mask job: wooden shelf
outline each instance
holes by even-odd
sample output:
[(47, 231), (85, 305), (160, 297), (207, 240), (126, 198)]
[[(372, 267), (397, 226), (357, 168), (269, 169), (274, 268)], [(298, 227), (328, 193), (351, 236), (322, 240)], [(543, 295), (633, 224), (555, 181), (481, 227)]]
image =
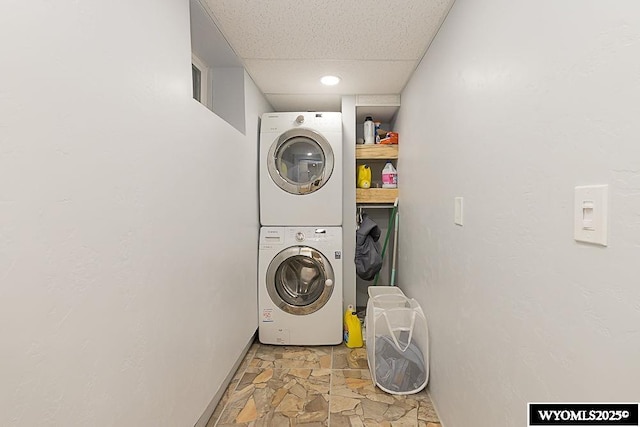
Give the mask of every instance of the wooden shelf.
[(396, 198), (398, 197), (398, 189), (376, 188), (372, 188), (366, 189), (356, 188), (356, 203), (360, 204), (375, 203), (394, 203)]
[(386, 145), (388, 144), (357, 144), (356, 147), (356, 159), (398, 159), (398, 145), (396, 144)]

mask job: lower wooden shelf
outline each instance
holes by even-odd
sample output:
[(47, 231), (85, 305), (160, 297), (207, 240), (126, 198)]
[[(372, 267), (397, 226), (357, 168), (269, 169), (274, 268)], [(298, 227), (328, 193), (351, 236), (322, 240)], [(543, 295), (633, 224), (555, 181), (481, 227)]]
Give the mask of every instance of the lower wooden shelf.
[(370, 188), (368, 189), (356, 188), (356, 203), (366, 204), (367, 203), (394, 203), (398, 195), (398, 189), (378, 188)]

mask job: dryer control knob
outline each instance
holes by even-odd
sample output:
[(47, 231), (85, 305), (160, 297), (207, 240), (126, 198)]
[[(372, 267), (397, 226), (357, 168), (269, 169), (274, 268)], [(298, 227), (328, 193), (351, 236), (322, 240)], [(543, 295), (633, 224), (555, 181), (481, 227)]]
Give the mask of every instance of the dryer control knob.
[(304, 121), (305, 119), (303, 115), (298, 115), (296, 119), (296, 123), (300, 124), (304, 123)]
[(300, 242), (304, 241), (305, 237), (304, 233), (302, 232), (297, 232), (295, 236), (295, 239), (299, 242)]
[(334, 283), (333, 280), (329, 279), (328, 278), (325, 282), (325, 286), (329, 287), (333, 286)]

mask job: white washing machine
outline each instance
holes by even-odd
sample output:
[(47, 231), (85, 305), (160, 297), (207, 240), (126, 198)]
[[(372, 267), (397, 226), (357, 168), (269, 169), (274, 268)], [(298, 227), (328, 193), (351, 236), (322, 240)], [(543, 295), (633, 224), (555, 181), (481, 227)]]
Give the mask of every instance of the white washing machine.
[(261, 343), (281, 345), (333, 345), (341, 343), (343, 334), (342, 305), (342, 227), (262, 227), (260, 232), (258, 296), (259, 308), (259, 339)]
[(260, 140), (260, 221), (263, 226), (338, 226), (342, 224), (343, 181), (342, 176), (342, 122), (341, 113), (335, 112), (288, 112), (286, 113), (267, 113), (262, 116)]

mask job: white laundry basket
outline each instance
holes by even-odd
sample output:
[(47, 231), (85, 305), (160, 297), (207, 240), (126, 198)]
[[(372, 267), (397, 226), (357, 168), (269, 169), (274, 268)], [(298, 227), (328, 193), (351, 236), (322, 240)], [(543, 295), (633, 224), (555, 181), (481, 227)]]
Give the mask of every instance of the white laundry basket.
[(399, 288), (388, 286), (372, 286), (368, 288), (369, 296), (366, 315), (366, 333), (367, 353), (372, 380), (380, 388), (388, 393), (400, 395), (417, 393), (425, 387), (428, 382), (429, 372), (428, 347), (428, 331), (426, 319), (421, 307), (416, 300), (407, 298)]

